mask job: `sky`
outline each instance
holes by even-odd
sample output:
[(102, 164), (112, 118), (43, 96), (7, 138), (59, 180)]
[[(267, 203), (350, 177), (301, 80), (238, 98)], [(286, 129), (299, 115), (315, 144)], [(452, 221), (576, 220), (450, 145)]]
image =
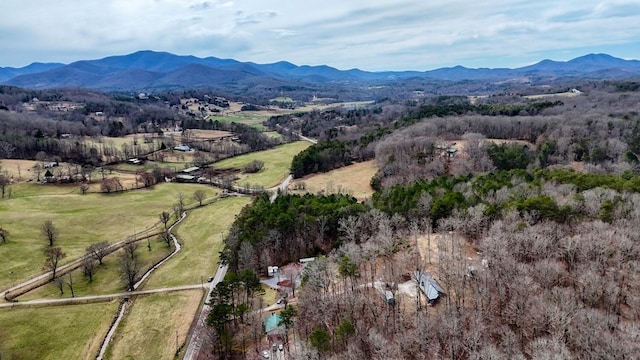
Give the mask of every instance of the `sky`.
[(34, 62), (70, 62), (131, 53), (140, 50), (165, 51), (180, 55), (210, 56), (262, 63), (288, 61), (298, 65), (327, 65), (344, 70), (355, 68), (371, 71), (396, 70), (427, 70), (458, 65), (475, 68), (520, 67), (546, 59), (564, 61), (591, 53), (605, 53), (625, 59), (640, 59), (640, 0), (591, 1), (587, 0), (537, 1), (476, 0), (472, 1), (446, 0), (329, 0), (317, 1), (283, 0), (1, 0), (0, 5), (0, 67), (22, 67)]

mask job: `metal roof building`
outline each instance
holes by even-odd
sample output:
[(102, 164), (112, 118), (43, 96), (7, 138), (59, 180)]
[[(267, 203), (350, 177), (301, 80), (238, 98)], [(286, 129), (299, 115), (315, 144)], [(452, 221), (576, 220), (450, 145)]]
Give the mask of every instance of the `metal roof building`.
[(441, 294), (446, 294), (442, 288), (437, 282), (429, 273), (420, 271), (416, 271), (414, 275), (417, 283), (420, 289), (427, 297), (429, 303), (433, 303), (436, 302)]

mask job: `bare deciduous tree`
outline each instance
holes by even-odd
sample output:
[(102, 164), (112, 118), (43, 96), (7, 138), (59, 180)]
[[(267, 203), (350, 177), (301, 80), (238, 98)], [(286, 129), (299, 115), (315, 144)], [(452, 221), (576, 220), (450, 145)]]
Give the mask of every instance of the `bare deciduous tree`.
[(139, 244), (134, 241), (130, 241), (126, 243), (126, 244), (123, 248), (124, 251), (127, 256), (133, 259), (137, 257), (136, 253), (138, 248), (139, 248)]
[(64, 295), (64, 287), (65, 283), (63, 278), (61, 277), (56, 277), (53, 281), (60, 292), (60, 295)]
[(74, 283), (71, 272), (69, 272), (67, 278), (66, 283), (69, 288), (71, 292), (71, 296), (74, 297), (75, 297), (74, 288)]
[(91, 256), (96, 259), (101, 266), (103, 264), (103, 260), (106, 255), (108, 255), (109, 251), (110, 244), (106, 241), (96, 243), (92, 244), (88, 247), (86, 249), (87, 254)]
[(46, 220), (41, 227), (41, 231), (43, 235), (47, 241), (49, 246), (53, 246), (58, 237), (58, 230), (53, 223), (52, 220)]
[(177, 201), (175, 206), (176, 212), (176, 216), (179, 218), (183, 213), (185, 209), (185, 202), (186, 198), (184, 194), (182, 193), (178, 193), (177, 197)]
[(131, 256), (126, 252), (120, 255), (120, 262), (121, 276), (125, 284), (128, 291), (132, 291), (135, 290), (134, 287), (139, 275), (141, 270), (141, 266), (137, 258)]
[(5, 198), (6, 189), (11, 182), (11, 180), (9, 176), (4, 172), (0, 172), (0, 189), (1, 197), (4, 198)]
[(1, 242), (7, 244), (7, 240), (10, 234), (9, 231), (1, 227), (0, 228), (0, 239), (3, 241)]
[(159, 214), (160, 220), (164, 225), (165, 231), (167, 228), (167, 224), (169, 221), (171, 216), (169, 212), (164, 211)]
[(83, 195), (86, 194), (90, 187), (87, 183), (83, 182), (81, 184), (80, 182), (79, 188), (81, 192)]
[(172, 239), (173, 241), (171, 234), (167, 231), (165, 231), (158, 235), (158, 239), (163, 242), (166, 243), (169, 248), (172, 246)]
[(202, 206), (203, 201), (206, 199), (206, 194), (204, 190), (198, 189), (200, 190), (196, 190), (193, 195), (194, 200), (198, 202), (199, 206)]
[(62, 259), (66, 257), (66, 255), (60, 247), (48, 247), (44, 250), (45, 260), (43, 267), (43, 270), (52, 272), (52, 280), (56, 278), (56, 272), (58, 268), (59, 263)]
[(88, 277), (89, 278), (89, 282), (91, 283), (93, 279), (93, 277), (97, 269), (96, 264), (96, 263), (93, 258), (92, 258), (88, 256), (82, 260), (82, 267), (84, 275)]

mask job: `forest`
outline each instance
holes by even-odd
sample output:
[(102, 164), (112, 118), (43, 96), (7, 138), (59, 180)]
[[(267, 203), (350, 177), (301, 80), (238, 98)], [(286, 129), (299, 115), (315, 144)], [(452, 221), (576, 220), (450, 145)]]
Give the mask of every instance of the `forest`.
[[(377, 190), (372, 197), (359, 205), (347, 195), (284, 195), (272, 203), (259, 198), (237, 218), (234, 229), (226, 239), (224, 255), (233, 270), (265, 273), (265, 264), (283, 265), (300, 257), (317, 257), (298, 273), (289, 273), (290, 278), (300, 278), (301, 284), (294, 292), (296, 301), (284, 310), (282, 323), (286, 328), (286, 345), (294, 348), (297, 359), (538, 359), (543, 358), (630, 359), (640, 352), (640, 211), (640, 168), (639, 159), (640, 93), (631, 88), (608, 81), (582, 87), (580, 96), (539, 100), (508, 94), (478, 99), (473, 105), (467, 97), (430, 98), (423, 101), (376, 103), (354, 115), (354, 110), (342, 109), (272, 118), (269, 125), (321, 140), (294, 159), (291, 171), (297, 176), (326, 171), (365, 159), (374, 159), (380, 169), (370, 184)], [(413, 279), (415, 272), (429, 271), (445, 291), (435, 304), (417, 289)], [(228, 322), (224, 328), (236, 334), (250, 333), (252, 319)], [(220, 358), (240, 358), (247, 347), (231, 347), (239, 341), (236, 335)], [(259, 306), (247, 300), (249, 309)]]

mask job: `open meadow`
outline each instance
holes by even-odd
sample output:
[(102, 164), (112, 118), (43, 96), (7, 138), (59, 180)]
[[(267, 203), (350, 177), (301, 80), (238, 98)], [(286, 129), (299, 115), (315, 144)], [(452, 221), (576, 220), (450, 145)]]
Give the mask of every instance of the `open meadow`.
[(46, 220), (50, 220), (59, 232), (54, 246), (60, 246), (67, 256), (62, 263), (70, 261), (83, 255), (87, 246), (100, 241), (116, 242), (134, 236), (140, 236), (145, 231), (159, 229), (159, 214), (164, 211), (171, 211), (180, 193), (184, 194), (186, 205), (194, 203), (192, 195), (196, 189), (205, 190), (209, 198), (218, 193), (214, 188), (193, 184), (162, 183), (149, 188), (112, 194), (89, 193), (82, 195), (76, 185), (45, 185), (30, 183), (11, 184), (12, 198), (0, 200), (0, 226), (10, 233), (6, 244), (0, 244), (0, 288), (4, 289), (43, 272), (42, 267), (44, 260), (43, 250), (49, 245), (42, 234), (41, 227)]
[(215, 115), (208, 118), (213, 121), (226, 122), (232, 122), (244, 124), (252, 127), (260, 131), (266, 131), (267, 129), (263, 124), (264, 121), (267, 120), (270, 115), (257, 114), (252, 112), (244, 113), (234, 113), (227, 116), (223, 116)]
[(118, 303), (114, 302), (48, 307), (20, 308), (12, 308), (0, 309), (0, 359), (49, 359), (53, 360), (66, 359), (95, 359), (110, 323), (118, 307)]
[(201, 281), (206, 281), (208, 276), (213, 276), (217, 270), (219, 254), (223, 247), (223, 237), (227, 235), (228, 231), (236, 216), (244, 206), (248, 205), (252, 200), (248, 197), (229, 197), (218, 200), (213, 204), (191, 210), (188, 215), (174, 230), (182, 246), (182, 250), (169, 261), (153, 273), (144, 285), (144, 288), (153, 288), (165, 286), (173, 286), (197, 284)]
[(309, 175), (299, 179), (294, 180), (289, 186), (288, 190), (293, 193), (329, 194), (334, 193), (345, 193), (353, 196), (361, 201), (372, 196), (374, 191), (370, 185), (371, 178), (375, 175), (378, 169), (374, 160), (347, 166), (324, 173)]
[(190, 325), (199, 308), (203, 294), (203, 290), (193, 290), (176, 293), (156, 294), (138, 297), (134, 300), (128, 314), (118, 327), (116, 334), (107, 351), (105, 359), (134, 359), (139, 360), (174, 359), (177, 349), (184, 344)]
[(252, 185), (260, 185), (269, 188), (278, 185), (278, 183), (287, 177), (290, 172), (291, 164), (293, 157), (311, 145), (310, 143), (303, 141), (298, 141), (278, 146), (272, 149), (256, 152), (227, 159), (213, 164), (214, 167), (219, 169), (240, 168), (254, 160), (259, 160), (264, 162), (264, 168), (259, 172), (252, 174), (240, 174), (240, 179), (235, 183), (242, 186), (248, 183)]
[[(96, 270), (91, 282), (84, 274), (81, 267), (64, 276), (64, 280), (68, 282), (70, 274), (73, 281), (74, 293), (75, 297), (118, 293), (126, 290), (126, 283), (121, 279), (120, 257), (124, 252), (124, 250), (119, 250), (103, 258), (103, 265), (96, 265)], [(155, 237), (148, 242), (145, 240), (138, 242), (138, 247), (136, 254), (138, 260), (140, 264), (140, 274), (144, 273), (150, 268), (167, 256), (173, 251), (173, 247), (169, 248), (166, 243), (160, 241)], [(45, 285), (37, 288), (17, 298), (18, 301), (24, 301), (40, 299), (48, 299), (71, 298), (72, 295), (68, 285), (64, 285), (63, 289), (64, 293), (61, 293), (56, 283), (50, 282)], [(148, 244), (152, 245), (149, 251)]]

